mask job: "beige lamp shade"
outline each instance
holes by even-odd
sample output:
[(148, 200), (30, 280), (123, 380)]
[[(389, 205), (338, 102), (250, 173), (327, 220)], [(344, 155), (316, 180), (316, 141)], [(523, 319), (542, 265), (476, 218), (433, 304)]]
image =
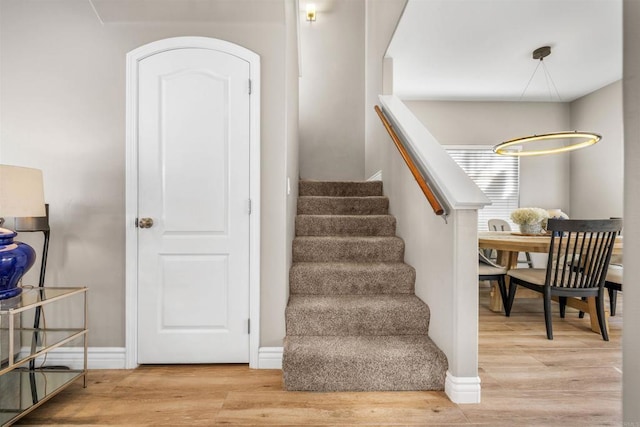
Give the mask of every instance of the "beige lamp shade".
[(0, 165), (0, 217), (41, 217), (46, 216), (43, 185), (42, 171), (38, 169), (5, 165)]

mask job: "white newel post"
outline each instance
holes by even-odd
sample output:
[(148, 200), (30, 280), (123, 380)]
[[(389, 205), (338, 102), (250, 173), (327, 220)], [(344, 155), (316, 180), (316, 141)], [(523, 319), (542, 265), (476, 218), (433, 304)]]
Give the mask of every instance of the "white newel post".
[(477, 210), (461, 210), (453, 210), (451, 221), (454, 228), (453, 273), (452, 289), (453, 309), (451, 315), (453, 335), (452, 339), (453, 351), (449, 359), (449, 367), (445, 383), (445, 391), (448, 397), (455, 403), (479, 403), (481, 395), (480, 379), (478, 375), (478, 286), (477, 257)]

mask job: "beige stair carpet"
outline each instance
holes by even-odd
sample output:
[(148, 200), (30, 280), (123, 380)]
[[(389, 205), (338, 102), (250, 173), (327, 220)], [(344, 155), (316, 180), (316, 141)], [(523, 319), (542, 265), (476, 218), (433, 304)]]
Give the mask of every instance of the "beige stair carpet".
[(286, 311), (286, 331), (283, 361), (284, 386), (287, 390), (336, 391), (411, 390), (443, 390), (447, 365), (446, 356), (428, 337), (430, 315), (428, 306), (414, 294), (415, 270), (404, 262), (404, 242), (395, 235), (396, 221), (388, 212), (388, 199), (383, 197), (381, 181), (357, 182), (335, 182), (301, 181), (299, 185), (298, 214), (296, 221), (296, 237), (293, 244), (293, 265), (290, 271), (290, 297)]

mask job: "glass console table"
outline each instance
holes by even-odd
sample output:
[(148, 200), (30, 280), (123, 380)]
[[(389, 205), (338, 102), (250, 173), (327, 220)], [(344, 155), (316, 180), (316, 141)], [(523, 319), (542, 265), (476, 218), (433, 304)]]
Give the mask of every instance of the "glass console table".
[[(87, 360), (87, 307), (86, 288), (25, 288), (21, 294), (13, 298), (0, 301), (0, 426), (10, 425), (45, 402), (79, 378), (83, 377), (83, 386), (86, 387)], [(83, 355), (82, 362), (67, 361), (78, 366), (73, 367), (53, 365), (56, 361), (56, 350), (63, 347), (71, 348), (71, 352), (77, 352)], [(41, 318), (39, 326), (34, 328), (34, 318)]]

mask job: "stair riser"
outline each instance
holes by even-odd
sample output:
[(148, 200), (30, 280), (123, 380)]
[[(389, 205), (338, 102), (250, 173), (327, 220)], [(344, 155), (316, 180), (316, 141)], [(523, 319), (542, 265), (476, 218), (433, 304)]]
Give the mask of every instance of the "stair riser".
[(347, 197), (298, 197), (297, 212), (300, 215), (306, 214), (311, 215), (384, 215), (388, 214), (388, 199), (384, 197), (351, 198)]
[(429, 323), (429, 310), (425, 304), (419, 306), (386, 308), (380, 307), (359, 307), (346, 310), (342, 307), (322, 308), (296, 307), (288, 306), (286, 310), (286, 328), (288, 336), (304, 335), (309, 336), (341, 336), (374, 335), (386, 336), (391, 335), (427, 335)]
[(298, 215), (296, 218), (296, 235), (301, 236), (395, 236), (395, 232), (396, 222), (394, 216), (352, 216), (324, 215)]
[(324, 266), (294, 265), (290, 271), (290, 294), (299, 294), (331, 295), (348, 294), (414, 294), (415, 270), (406, 264), (399, 264), (391, 266), (379, 266), (375, 264), (362, 266), (330, 265)]
[[(440, 375), (434, 379), (425, 374), (431, 370), (426, 365), (422, 370), (415, 372), (411, 377), (402, 374), (401, 366), (407, 366), (411, 361), (402, 361), (395, 363), (376, 364), (369, 367), (359, 366), (355, 369), (347, 365), (345, 360), (338, 360), (333, 363), (321, 364), (314, 364), (314, 369), (310, 370), (285, 361), (283, 363), (283, 374), (286, 391), (309, 391), (330, 392), (353, 391), (407, 391), (420, 390), (439, 391), (444, 390), (445, 375)], [(341, 371), (341, 375), (336, 375), (334, 371)]]
[(356, 182), (327, 182), (305, 181), (300, 181), (299, 186), (299, 196), (324, 196), (347, 197), (355, 197), (378, 196), (382, 195), (382, 181)]
[(293, 244), (293, 262), (402, 262), (404, 257), (404, 244), (401, 239), (388, 237), (386, 238), (377, 238), (381, 241), (347, 240), (341, 240), (334, 238), (295, 238)]
[(427, 344), (417, 346), (410, 342), (403, 344), (381, 342), (378, 348), (373, 348), (366, 342), (357, 342), (359, 351), (343, 351), (339, 338), (329, 340), (325, 348), (306, 348), (302, 345), (297, 345), (297, 339), (288, 337), (285, 341), (283, 364), (283, 372), (284, 386), (286, 390), (315, 391), (361, 391), (384, 390), (394, 391), (407, 390), (443, 390), (447, 366), (446, 356), (428, 340)]

